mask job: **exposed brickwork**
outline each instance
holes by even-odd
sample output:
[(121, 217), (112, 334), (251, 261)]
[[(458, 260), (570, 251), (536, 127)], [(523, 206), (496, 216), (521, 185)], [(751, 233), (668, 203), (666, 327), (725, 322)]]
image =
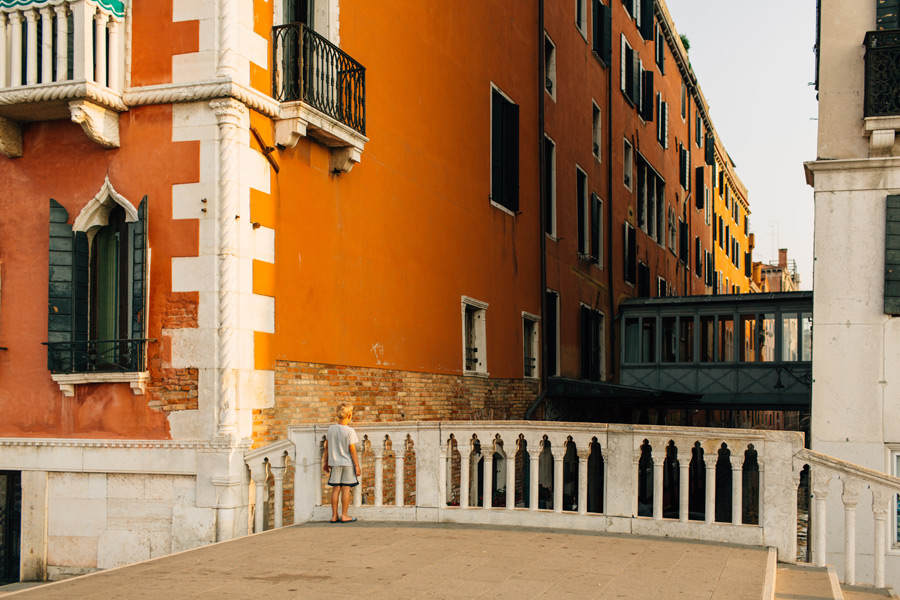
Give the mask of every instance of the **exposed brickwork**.
[(147, 392), (149, 400), (148, 406), (165, 412), (180, 410), (193, 410), (198, 408), (198, 370), (194, 368), (176, 369), (171, 368), (165, 369), (158, 368), (159, 361), (158, 357), (150, 360), (151, 381), (147, 388)]
[(161, 311), (161, 325), (163, 329), (198, 328), (198, 293), (171, 293), (167, 300), (160, 309)]
[(253, 436), (255, 446), (282, 439), (288, 427), (295, 424), (324, 423), (332, 421), (336, 406), (343, 401), (351, 401), (355, 407), (354, 420), (358, 422), (430, 420), (520, 419), (538, 394), (537, 380), (499, 379), (381, 369), (283, 361), (277, 361), (275, 376), (275, 407), (255, 412)]

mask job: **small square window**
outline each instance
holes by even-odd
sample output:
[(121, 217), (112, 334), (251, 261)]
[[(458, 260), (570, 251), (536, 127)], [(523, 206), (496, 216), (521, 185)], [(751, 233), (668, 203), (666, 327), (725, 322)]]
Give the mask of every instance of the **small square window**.
[(487, 376), (486, 345), (486, 310), (489, 304), (463, 296), (462, 301), (463, 353), (464, 373)]

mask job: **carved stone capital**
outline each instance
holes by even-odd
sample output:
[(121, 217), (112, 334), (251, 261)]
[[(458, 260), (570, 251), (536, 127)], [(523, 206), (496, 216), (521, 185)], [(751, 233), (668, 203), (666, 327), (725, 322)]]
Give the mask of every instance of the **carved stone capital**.
[(68, 104), (72, 121), (80, 125), (90, 139), (105, 148), (116, 148), (120, 147), (119, 130), (119, 116), (117, 112), (87, 100), (71, 100)]
[(891, 491), (885, 488), (873, 487), (872, 490), (872, 510), (876, 520), (884, 520), (890, 511), (893, 500), (893, 495)]
[(538, 460), (543, 449), (539, 448), (528, 448), (527, 452), (531, 460)]
[(859, 492), (863, 485), (860, 481), (854, 478), (848, 478), (843, 480), (843, 490), (841, 498), (845, 508), (854, 508), (857, 506), (859, 499)]
[(279, 466), (274, 466), (270, 464), (270, 469), (272, 473), (274, 480), (277, 481), (283, 480), (285, 473), (286, 467), (282, 466), (278, 467)]
[(823, 499), (827, 498), (829, 491), (830, 482), (833, 474), (821, 468), (814, 468), (811, 474), (811, 485), (813, 494), (816, 498)]
[(652, 453), (652, 461), (655, 467), (661, 467), (664, 465), (666, 458), (666, 453)]
[(256, 485), (265, 485), (267, 478), (267, 463), (263, 461), (259, 461), (249, 466), (252, 479)]
[(743, 454), (737, 453), (732, 453), (730, 459), (733, 470), (742, 470), (745, 458)]
[(0, 118), (0, 153), (10, 159), (21, 157), (23, 150), (23, 140), (20, 126), (15, 122), (4, 118)]
[(588, 461), (591, 452), (589, 448), (582, 448), (577, 450), (577, 455), (580, 461)]
[(718, 452), (705, 452), (703, 457), (703, 461), (705, 465), (706, 469), (715, 469), (717, 465), (718, 457)]
[(239, 126), (242, 115), (246, 112), (246, 108), (244, 104), (232, 98), (216, 99), (209, 103), (216, 116), (217, 120), (220, 127), (228, 125)]

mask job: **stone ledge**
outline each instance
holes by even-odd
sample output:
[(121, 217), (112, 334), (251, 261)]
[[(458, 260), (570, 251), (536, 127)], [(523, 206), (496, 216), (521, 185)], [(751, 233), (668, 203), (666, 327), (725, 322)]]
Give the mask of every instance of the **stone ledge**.
[(348, 173), (359, 160), (368, 138), (350, 127), (328, 116), (302, 101), (282, 103), (276, 122), (276, 144), (282, 147), (293, 148), (301, 138), (307, 136), (316, 140), (331, 149), (332, 159), (332, 171)]
[(83, 384), (106, 383), (129, 383), (135, 396), (141, 396), (146, 394), (146, 388), (150, 378), (149, 370), (140, 372), (112, 373), (99, 373), (95, 372), (66, 374), (51, 374), (51, 378), (57, 383), (65, 396), (74, 398), (74, 386)]

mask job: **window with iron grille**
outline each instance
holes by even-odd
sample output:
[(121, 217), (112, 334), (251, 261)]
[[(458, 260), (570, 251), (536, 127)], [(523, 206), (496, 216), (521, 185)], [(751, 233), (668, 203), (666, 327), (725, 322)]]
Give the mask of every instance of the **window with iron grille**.
[(462, 302), (463, 336), (463, 352), (464, 374), (472, 374), (487, 375), (486, 346), (486, 312), (488, 304), (463, 295)]
[(519, 107), (496, 88), (492, 88), (491, 145), (491, 201), (513, 213), (518, 212), (519, 206), (519, 130)]

